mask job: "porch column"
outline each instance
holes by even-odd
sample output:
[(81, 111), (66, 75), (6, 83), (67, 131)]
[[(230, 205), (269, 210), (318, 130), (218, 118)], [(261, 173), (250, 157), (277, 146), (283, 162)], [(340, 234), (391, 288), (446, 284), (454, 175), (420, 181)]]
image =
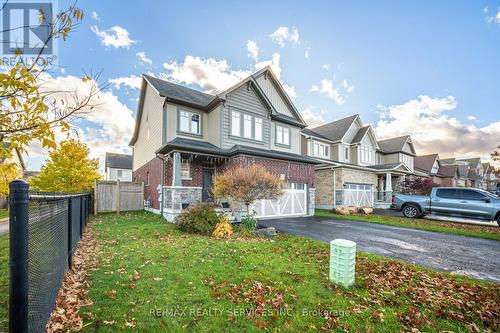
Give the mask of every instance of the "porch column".
[(392, 192), (392, 176), (390, 172), (388, 172), (386, 173), (385, 186), (386, 198), (386, 202), (391, 202)]
[(173, 169), (172, 186), (182, 186), (181, 175), (181, 157), (179, 152), (175, 152), (173, 155)]

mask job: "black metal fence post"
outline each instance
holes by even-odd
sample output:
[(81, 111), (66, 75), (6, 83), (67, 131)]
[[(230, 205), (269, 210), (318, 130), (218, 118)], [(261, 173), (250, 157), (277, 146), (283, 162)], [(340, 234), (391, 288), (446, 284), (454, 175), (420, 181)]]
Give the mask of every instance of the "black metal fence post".
[(29, 187), (25, 181), (19, 180), (15, 180), (9, 184), (10, 194), (10, 214), (9, 219), (10, 241), (10, 257), (9, 266), (10, 270), (9, 285), (9, 332), (23, 333), (28, 332), (28, 211), (29, 195), (28, 191)]
[(72, 269), (72, 242), (73, 244), (72, 237), (72, 199), (70, 196), (68, 199), (68, 267), (71, 271)]

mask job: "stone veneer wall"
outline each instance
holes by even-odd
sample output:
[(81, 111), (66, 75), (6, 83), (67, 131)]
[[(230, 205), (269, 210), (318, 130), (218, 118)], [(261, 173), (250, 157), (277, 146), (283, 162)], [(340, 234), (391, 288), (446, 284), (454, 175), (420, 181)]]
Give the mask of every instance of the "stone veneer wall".
[(164, 186), (164, 210), (163, 215), (167, 220), (172, 222), (175, 217), (182, 212), (182, 204), (190, 204), (197, 203), (202, 201), (202, 187), (186, 187)]

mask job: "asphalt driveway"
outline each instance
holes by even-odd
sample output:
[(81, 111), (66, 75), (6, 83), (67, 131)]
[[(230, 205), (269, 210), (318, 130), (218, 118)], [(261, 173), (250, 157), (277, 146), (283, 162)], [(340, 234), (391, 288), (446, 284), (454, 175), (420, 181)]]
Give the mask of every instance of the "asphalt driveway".
[(327, 242), (337, 238), (348, 239), (357, 242), (357, 249), (386, 257), (408, 262), (428, 268), (465, 275), (479, 279), (494, 281), (500, 283), (500, 241), (468, 237), (392, 226), (347, 220), (342, 220), (323, 217), (303, 217), (282, 219), (262, 220), (258, 224), (265, 226), (273, 226), (279, 231), (307, 237)]

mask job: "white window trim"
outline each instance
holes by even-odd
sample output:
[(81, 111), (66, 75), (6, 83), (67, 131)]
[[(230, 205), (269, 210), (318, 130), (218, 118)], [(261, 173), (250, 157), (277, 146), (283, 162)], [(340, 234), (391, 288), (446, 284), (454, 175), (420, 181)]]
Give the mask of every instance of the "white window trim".
[[(249, 140), (258, 142), (262, 142), (263, 140), (264, 123), (263, 118), (252, 114), (240, 111), (235, 110), (231, 110), (230, 115), (230, 136), (243, 139), (245, 140)], [(250, 136), (245, 136), (245, 119), (249, 117), (250, 119)], [(233, 114), (238, 114), (238, 134), (234, 130), (234, 123), (233, 121), (236, 117), (233, 116)], [(256, 121), (260, 119), (260, 138), (257, 138), (256, 133)]]
[[(291, 145), (291, 131), (290, 127), (284, 126), (276, 123), (275, 128), (275, 144), (279, 146), (290, 147)], [(285, 143), (285, 132), (289, 132), (288, 133), (287, 137), (288, 143)], [(279, 130), (281, 127), (281, 135), (278, 135)]]
[[(322, 158), (330, 158), (330, 154), (331, 148), (330, 150), (330, 145), (319, 141), (313, 140), (312, 141), (312, 156)], [(323, 152), (325, 152), (325, 151), (327, 152), (323, 154), (319, 154), (320, 150), (319, 147), (323, 147)], [(318, 154), (316, 151), (316, 144), (318, 147)]]
[[(201, 113), (179, 108), (178, 111), (178, 119), (177, 123), (178, 127), (178, 132), (184, 134), (198, 136), (202, 136), (202, 115)], [(181, 115), (182, 113), (186, 113), (189, 115), (188, 120), (188, 129), (187, 131), (182, 129), (181, 126)], [(192, 119), (193, 115), (197, 115), (199, 120), (198, 123), (198, 132), (192, 132), (192, 123), (193, 123)]]

